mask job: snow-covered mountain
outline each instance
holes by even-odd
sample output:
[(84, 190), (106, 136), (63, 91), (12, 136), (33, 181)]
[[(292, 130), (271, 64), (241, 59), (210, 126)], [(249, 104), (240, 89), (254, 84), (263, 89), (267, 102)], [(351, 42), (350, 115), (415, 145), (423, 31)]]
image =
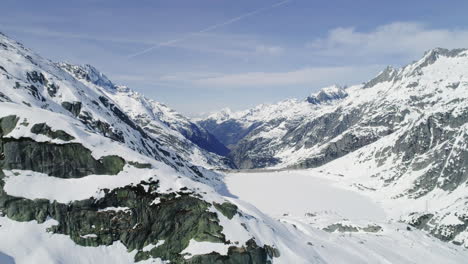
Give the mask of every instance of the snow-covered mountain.
[(333, 85), (333, 86), (322, 88), (319, 92), (311, 94), (306, 100), (310, 103), (313, 104), (321, 104), (332, 103), (337, 100), (342, 99), (348, 96), (348, 95), (344, 88), (341, 87), (337, 85)]
[(66, 63), (59, 63), (58, 66), (72, 75), (86, 85), (91, 86), (95, 86), (113, 100), (119, 107), (126, 114), (148, 133), (162, 141), (164, 145), (172, 147), (175, 152), (179, 155), (195, 164), (206, 167), (228, 168), (232, 166), (228, 159), (221, 156), (228, 154), (228, 149), (213, 136), (204, 129), (190, 121), (190, 120), (165, 105), (148, 98), (137, 92), (136, 92), (125, 86), (119, 86), (114, 84), (102, 73), (92, 66), (88, 65), (81, 66), (73, 65)]
[[(205, 128), (231, 149), (229, 156), (237, 167), (244, 169), (287, 166), (280, 156), (282, 152), (296, 151), (304, 142), (297, 142), (300, 137), (307, 138), (303, 130), (294, 135), (291, 134), (295, 129), (318, 116), (324, 111), (329, 111), (348, 96), (348, 90), (337, 86), (330, 86), (322, 89), (318, 92), (311, 95), (304, 100), (288, 99), (275, 104), (263, 104), (244, 111), (233, 112), (228, 109), (213, 114), (204, 119), (197, 120), (198, 124)], [(300, 161), (305, 156), (295, 155), (295, 161)], [(292, 139), (284, 139), (288, 135)]]
[[(76, 66), (51, 62), (0, 33), (0, 147), (5, 156), (0, 162), (0, 238), (0, 259), (1, 263), (224, 263), (400, 263), (429, 262), (460, 263), (467, 259), (468, 251), (426, 236), (426, 231), (412, 230), (404, 223), (388, 223), (380, 225), (348, 226), (340, 222), (325, 226), (312, 224), (317, 219), (310, 214), (305, 215), (307, 223), (290, 218), (274, 219), (229, 193), (223, 174), (204, 168), (210, 166), (221, 166), (226, 163), (221, 157), (203, 150), (189, 134), (206, 132), (194, 132), (193, 123), (168, 108), (125, 87), (115, 85), (104, 75), (91, 66)], [(446, 145), (427, 149), (403, 148), (404, 142), (385, 137), (318, 168), (335, 175), (344, 174), (356, 177), (343, 177), (343, 184), (362, 189), (365, 194), (399, 205), (412, 199), (417, 202), (405, 207), (406, 221), (416, 227), (426, 230), (441, 238), (463, 245), (465, 232), (463, 189), (457, 188), (450, 192), (454, 178), (464, 179), (453, 170), (461, 164), (458, 159), (448, 162), (440, 174), (444, 180), (435, 185), (421, 184), (429, 194), (408, 190), (412, 177), (420, 178), (428, 171), (424, 165), (435, 157), (442, 159), (444, 154), (452, 158), (464, 152), (461, 137), (450, 138), (464, 122), (458, 119), (464, 112), (457, 112), (448, 129), (421, 130), (440, 133), (430, 142), (454, 146), (449, 152)], [(316, 96), (322, 102), (313, 104), (306, 101), (287, 100), (277, 105), (264, 105), (240, 114), (226, 113), (224, 122), (239, 114), (237, 124), (242, 127), (254, 127), (241, 141), (246, 140), (254, 130), (270, 124), (271, 130), (256, 135), (260, 143), (266, 136), (274, 140), (286, 130), (299, 126), (304, 119), (298, 118), (314, 114), (316, 118), (336, 110), (337, 105), (359, 97), (357, 90), (364, 90), (363, 94), (384, 89), (389, 81), (384, 80), (368, 88), (358, 87), (327, 89), (328, 96)], [(418, 211), (430, 193), (448, 198), (424, 211)], [(424, 140), (417, 130), (406, 136), (396, 130), (391, 135), (398, 138)], [(407, 169), (393, 179), (392, 162)], [(359, 174), (359, 162), (368, 167), (368, 173)], [(461, 82), (446, 88), (455, 91), (466, 82)], [(278, 116), (284, 124), (278, 128), (273, 125), (278, 121)], [(413, 154), (418, 160), (404, 160)], [(268, 181), (257, 188), (269, 188)], [(399, 193), (401, 200), (388, 196)], [(446, 99), (456, 105), (462, 105), (459, 101)], [(416, 115), (411, 113), (404, 116), (409, 120)], [(449, 58), (462, 58), (462, 52)], [(441, 237), (451, 233), (455, 239)], [(447, 74), (458, 69), (448, 67)], [(205, 137), (207, 144), (217, 145)], [(377, 159), (369, 159), (370, 155), (376, 155)]]
[[(339, 96), (324, 96), (326, 103), (317, 103), (316, 96), (312, 96), (313, 100), (295, 101), (284, 110), (285, 101), (257, 109), (269, 109), (256, 116), (254, 124), (246, 122), (242, 114), (250, 111), (231, 113), (229, 118), (219, 119), (217, 114), (198, 122), (216, 135), (218, 129), (228, 123), (235, 123), (249, 131), (231, 146), (231, 157), (239, 168), (312, 168), (353, 179), (352, 184), (367, 192), (373, 193), (381, 200), (387, 200), (406, 208), (398, 215), (413, 225), (429, 231), (437, 237), (458, 244), (468, 245), (467, 234), (468, 219), (466, 215), (465, 196), (461, 193), (466, 193), (468, 158), (467, 146), (468, 140), (468, 50), (463, 49), (449, 50), (437, 48), (429, 51), (418, 61), (399, 69), (388, 67), (377, 76), (365, 84), (352, 86), (339, 92)], [(317, 94), (330, 94), (330, 87)]]
[[(157, 124), (161, 131), (149, 132), (127, 113), (114, 98), (127, 96), (131, 92), (125, 91), (125, 96), (108, 90), (113, 84), (90, 66), (82, 75), (72, 75), (57, 64), (43, 58), (4, 35), (0, 35), (0, 147), (5, 156), (0, 162), (0, 237), (0, 260), (4, 263), (135, 263), (225, 263), (238, 263), (247, 260), (257, 263), (266, 263), (273, 259), (296, 259), (305, 261), (305, 255), (292, 253), (293, 244), (286, 242), (293, 237), (299, 246), (301, 233), (289, 234), (293, 226), (281, 225), (256, 210), (229, 197), (224, 186), (222, 175), (193, 164), (179, 152), (179, 142), (184, 139), (165, 123)], [(165, 133), (173, 135), (175, 140), (167, 141)], [(150, 122), (162, 122), (164, 116)], [(194, 145), (187, 143), (187, 153)], [(319, 256), (310, 248), (310, 254)], [(302, 248), (308, 247), (304, 242)]]
[(387, 68), (375, 78), (363, 85), (356, 85), (345, 89), (337, 86), (327, 87), (301, 101), (290, 100), (268, 105), (261, 105), (245, 111), (236, 112), (222, 111), (197, 122), (211, 132), (232, 149), (231, 156), (236, 164), (241, 168), (276, 167), (316, 167), (405, 128), (407, 124), (428, 115), (430, 111), (445, 111), (448, 115), (453, 107), (463, 108), (466, 97), (464, 67), (468, 62), (466, 50), (453, 50), (435, 49), (426, 53), (421, 60), (400, 69)]

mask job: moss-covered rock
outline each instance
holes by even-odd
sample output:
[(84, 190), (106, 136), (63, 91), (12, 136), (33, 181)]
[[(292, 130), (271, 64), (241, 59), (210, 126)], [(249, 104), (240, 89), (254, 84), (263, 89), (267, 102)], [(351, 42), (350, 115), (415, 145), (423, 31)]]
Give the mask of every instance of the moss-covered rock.
[(68, 111), (74, 115), (72, 116), (78, 117), (79, 113), (80, 114), (82, 106), (82, 103), (80, 102), (66, 102), (66, 101), (62, 103), (62, 107), (66, 109)]
[[(129, 251), (136, 250), (135, 261), (151, 258), (159, 258), (176, 263), (269, 263), (269, 259), (280, 255), (276, 249), (267, 246), (259, 247), (252, 239), (243, 247), (230, 246), (227, 257), (215, 253), (194, 256), (187, 260), (180, 254), (189, 244), (191, 240), (228, 244), (217, 214), (210, 211), (211, 204), (203, 200), (196, 193), (192, 193), (186, 188), (182, 191), (171, 193), (158, 193), (159, 182), (152, 180), (111, 190), (103, 189), (98, 198), (90, 198), (65, 204), (43, 199), (32, 200), (8, 195), (4, 190), (4, 174), (2, 169), (19, 169), (36, 171), (63, 178), (83, 177), (90, 174), (116, 174), (123, 168), (125, 161), (117, 156), (108, 156), (96, 161), (91, 155), (91, 152), (79, 144), (63, 144), (41, 143), (25, 138), (17, 139), (5, 138), (4, 142), (7, 155), (6, 160), (0, 164), (0, 212), (11, 219), (18, 221), (30, 221), (35, 220), (41, 223), (50, 217), (59, 223), (49, 228), (49, 232), (67, 235), (77, 244), (91, 247), (111, 245), (119, 240)], [(230, 219), (237, 213), (237, 207), (229, 203), (213, 205)], [(146, 252), (142, 249), (149, 245), (156, 245), (163, 239), (164, 243)], [(145, 164), (133, 163), (137, 166)]]
[(128, 161), (128, 164), (134, 167), (142, 169), (148, 169), (152, 168), (152, 165), (148, 163), (142, 163), (130, 161)]
[(2, 118), (0, 118), (0, 137), (4, 136), (10, 133), (16, 126), (20, 118), (14, 115), (10, 115)]
[[(267, 246), (263, 247), (264, 248), (258, 246), (253, 239), (252, 239), (247, 242), (245, 247), (237, 248), (239, 247), (230, 247), (227, 256), (223, 256), (217, 253), (213, 253), (204, 255), (195, 256), (188, 260), (184, 261), (180, 263), (195, 264), (235, 264), (248, 263), (255, 264), (268, 263), (272, 263), (269, 259), (279, 256), (279, 252), (271, 247)], [(270, 251), (266, 249), (273, 249)]]
[[(0, 210), (8, 217), (17, 221), (27, 221), (36, 220), (43, 223), (49, 216), (58, 221), (58, 225), (50, 227), (49, 232), (68, 235), (76, 243), (83, 246), (91, 246), (110, 245), (117, 241), (123, 243), (129, 251), (137, 250), (135, 261), (145, 260), (152, 257), (169, 260), (173, 263), (268, 263), (268, 258), (279, 253), (271, 248), (259, 247), (253, 240), (249, 241), (245, 247), (231, 247), (227, 256), (222, 256), (216, 253), (198, 256), (186, 260), (180, 253), (188, 246), (191, 239), (221, 243), (227, 243), (216, 214), (208, 210), (210, 204), (187, 193), (179, 193), (161, 194), (157, 192), (158, 182), (143, 182), (134, 186), (128, 186), (112, 190), (103, 190), (104, 196), (99, 199), (92, 198), (65, 204), (40, 199), (34, 200), (9, 196), (3, 190), (3, 180), (4, 174), (0, 172)], [(165, 240), (163, 244), (148, 251), (143, 251), (144, 247), (151, 244), (155, 245), (161, 240)], [(129, 208), (126, 210), (113, 210), (118, 207)], [(156, 199), (161, 202), (155, 204), (151, 203)]]
[(238, 210), (237, 206), (228, 202), (224, 202), (223, 204), (215, 203), (213, 203), (214, 207), (219, 211), (225, 216), (229, 219), (231, 219), (237, 214), (237, 210)]
[(4, 169), (10, 169), (30, 170), (47, 174), (53, 176), (63, 178), (78, 178), (92, 174), (105, 175), (114, 175), (122, 171), (125, 164), (124, 160), (117, 156), (107, 156), (97, 160), (91, 155), (91, 151), (77, 143), (62, 144), (58, 144), (37, 142), (27, 138), (14, 139), (12, 138), (2, 138), (0, 142), (2, 142), (4, 147), (5, 159), (0, 163)]
[(31, 128), (31, 132), (35, 134), (41, 134), (53, 139), (59, 139), (65, 141), (70, 141), (74, 139), (76, 139), (75, 138), (64, 131), (62, 130), (52, 130), (52, 128), (46, 124), (44, 123), (38, 123), (40, 124), (36, 124)]

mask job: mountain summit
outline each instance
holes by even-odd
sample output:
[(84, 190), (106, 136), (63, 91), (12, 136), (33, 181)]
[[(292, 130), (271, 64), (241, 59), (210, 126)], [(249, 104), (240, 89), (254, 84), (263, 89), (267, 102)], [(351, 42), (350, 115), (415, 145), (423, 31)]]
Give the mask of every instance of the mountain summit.
[(348, 96), (347, 92), (341, 87), (337, 85), (333, 85), (328, 87), (322, 88), (319, 92), (312, 94), (306, 99), (309, 103), (313, 104), (317, 104), (328, 103), (332, 101), (342, 99)]

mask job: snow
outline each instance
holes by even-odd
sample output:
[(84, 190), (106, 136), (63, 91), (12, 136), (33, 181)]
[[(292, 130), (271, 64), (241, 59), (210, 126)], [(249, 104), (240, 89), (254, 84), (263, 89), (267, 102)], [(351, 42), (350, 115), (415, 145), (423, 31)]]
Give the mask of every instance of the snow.
[[(13, 102), (1, 104), (0, 118), (11, 114), (20, 116), (19, 126), (6, 136), (10, 138), (30, 138), (39, 142), (66, 143), (43, 136), (32, 134), (29, 129), (36, 123), (45, 122), (55, 130), (63, 130), (76, 138), (73, 142), (81, 144), (90, 150), (96, 159), (106, 155), (117, 155), (127, 160), (151, 164), (153, 169), (138, 169), (128, 165), (117, 175), (90, 175), (77, 179), (63, 179), (35, 172), (18, 170), (6, 171), (4, 190), (10, 195), (32, 199), (45, 199), (66, 203), (103, 195), (102, 188), (112, 189), (138, 183), (143, 180), (159, 180), (159, 193), (174, 192), (184, 187), (199, 194), (204, 201), (222, 203), (228, 201), (236, 205), (240, 213), (229, 219), (212, 206), (208, 209), (217, 214), (224, 234), (231, 244), (192, 241), (183, 252), (186, 258), (199, 254), (215, 252), (225, 255), (232, 244), (241, 247), (252, 237), (259, 246), (269, 245), (279, 250), (281, 255), (271, 260), (275, 263), (464, 263), (468, 257), (468, 250), (438, 240), (422, 231), (408, 230), (406, 225), (398, 222), (400, 217), (409, 213), (441, 212), (443, 216), (441, 223), (448, 226), (461, 224), (456, 213), (465, 211), (467, 187), (462, 186), (449, 193), (439, 189), (421, 199), (393, 198), (406, 192), (427, 169), (404, 175), (397, 184), (386, 185), (385, 180), (391, 178), (398, 157), (392, 156), (382, 165), (372, 158), (376, 151), (390, 145), (402, 133), (398, 131), (368, 146), (313, 170), (228, 174), (226, 179), (227, 187), (222, 183), (223, 175), (200, 168), (205, 177), (199, 179), (185, 167), (193, 164), (182, 161), (184, 166), (177, 166), (170, 161), (154, 161), (154, 153), (149, 153), (142, 144), (143, 136), (123, 122), (109, 109), (98, 103), (101, 96), (128, 112), (132, 119), (144, 114), (156, 130), (171, 139), (160, 146), (166, 150), (166, 146), (173, 156), (183, 151), (185, 158), (195, 164), (207, 166), (206, 153), (195, 147), (171, 149), (175, 143), (187, 144), (179, 130), (190, 124), (189, 120), (162, 104), (146, 98), (126, 87), (116, 86), (102, 74), (90, 66), (91, 82), (76, 79), (53, 63), (42, 58), (2, 35), (0, 41), (7, 44), (8, 49), (0, 49), (0, 63), (9, 73), (0, 72), (0, 88)], [(399, 70), (398, 74), (406, 78), (399, 83), (385, 82), (365, 90), (359, 85), (347, 88), (348, 97), (336, 103), (317, 107), (306, 102), (292, 99), (273, 104), (264, 104), (242, 112), (225, 111), (223, 115), (212, 117), (220, 120), (235, 119), (245, 127), (259, 121), (288, 120), (301, 125), (312, 119), (340, 108), (343, 114), (367, 104), (366, 113), (372, 118), (380, 108), (391, 101), (401, 111), (411, 111), (398, 128), (409, 128), (427, 115), (454, 109), (454, 114), (462, 115), (466, 102), (455, 106), (449, 102), (466, 98), (467, 79), (464, 74), (468, 65), (466, 58), (448, 58), (441, 56), (437, 62), (422, 69), (417, 68), (425, 59)], [(110, 246), (84, 247), (76, 245), (69, 236), (49, 233), (45, 230), (58, 222), (49, 219), (45, 223), (13, 221), (0, 216), (0, 237), (9, 239), (0, 239), (0, 261), (18, 263), (133, 263), (136, 251), (129, 252), (119, 241)], [(92, 114), (94, 120), (106, 122), (125, 136), (125, 143), (115, 142), (86, 126), (60, 105), (64, 102), (82, 102), (82, 110)], [(48, 94), (45, 86), (37, 84), (43, 100), (38, 99), (24, 89), (15, 88), (17, 82), (24, 86), (31, 84), (25, 73), (33, 71), (43, 73), (49, 82), (60, 87), (55, 97)], [(305, 157), (318, 153), (319, 148), (287, 147), (276, 153), (286, 161), (282, 165), (292, 164)], [(384, 229), (376, 233), (364, 232), (327, 233), (321, 229), (335, 222), (360, 228), (375, 223)], [(267, 126), (268, 131), (259, 136), (275, 141), (284, 135), (287, 124), (281, 122), (279, 127)], [(428, 96), (420, 100), (430, 106), (420, 110), (412, 105), (412, 96)], [(345, 133), (377, 133), (382, 131), (382, 126), (357, 131), (354, 126)], [(461, 232), (454, 240), (463, 242), (468, 241), (468, 232)], [(129, 211), (122, 207), (108, 207), (105, 211)], [(147, 245), (143, 250), (151, 250), (165, 242), (159, 241), (154, 245)], [(158, 259), (138, 263), (165, 263)], [(94, 238), (96, 234), (85, 234), (83, 238)], [(409, 89), (407, 85), (414, 83), (420, 86)], [(459, 88), (449, 88), (455, 83), (459, 83)], [(385, 98), (376, 103), (375, 98)], [(161, 202), (155, 198), (153, 205)], [(331, 93), (334, 89), (324, 89)]]
[(223, 233), (227, 241), (231, 241), (231, 246), (239, 246), (239, 244), (244, 245), (246, 241), (248, 241), (251, 237), (248, 231), (241, 225), (238, 223), (243, 223), (244, 219), (237, 214), (233, 216), (233, 220), (230, 220), (220, 212), (213, 206), (210, 209), (211, 212), (215, 212), (218, 217), (220, 225), (223, 226), (222, 234)]
[[(165, 105), (148, 98), (141, 94), (125, 86), (116, 86), (112, 89), (105, 89), (104, 93), (111, 98), (133, 119), (141, 122), (141, 126), (160, 140), (165, 141), (167, 146), (193, 164), (198, 166), (202, 166), (207, 168), (218, 167), (223, 167), (223, 163), (217, 162), (222, 158), (215, 154), (202, 149), (183, 136), (183, 131), (191, 131), (195, 125), (187, 118)], [(87, 85), (92, 85), (88, 82), (84, 81)], [(201, 132), (204, 128), (198, 127)], [(176, 148), (177, 145), (181, 145), (181, 148)]]
[[(236, 173), (228, 174), (226, 180), (229, 190), (241, 199), (250, 202), (277, 220), (274, 222), (246, 203), (238, 199), (230, 198), (242, 211), (260, 219), (264, 219), (266, 225), (270, 226), (276, 236), (281, 237), (281, 242), (270, 236), (268, 230), (249, 222), (247, 226), (250, 232), (261, 237), (264, 243), (275, 245), (283, 255), (272, 263), (413, 263), (463, 263), (468, 255), (468, 250), (439, 240), (422, 231), (413, 229), (386, 215), (388, 203), (376, 203), (374, 197), (361, 194), (356, 188), (351, 188), (343, 177), (316, 170), (297, 170), (293, 171)], [(377, 225), (383, 229), (376, 233), (363, 232), (327, 233), (321, 229), (333, 223), (362, 227)], [(395, 206), (404, 206), (403, 203)]]
[(100, 212), (106, 212), (110, 211), (119, 212), (125, 212), (130, 211), (130, 208), (126, 207), (108, 207), (103, 209), (97, 210)]
[[(40, 225), (36, 221), (26, 222), (17, 222), (4, 217), (0, 217), (0, 237), (5, 238), (0, 240), (0, 259), (2, 262), (5, 255), (13, 257), (15, 262), (9, 262), (17, 264), (44, 263), (88, 264), (97, 263), (105, 263), (128, 264), (134, 263), (134, 257), (137, 251), (127, 252), (126, 248), (123, 244), (116, 242), (110, 246), (88, 247), (83, 247), (76, 244), (66, 235), (54, 234), (48, 233), (46, 229), (58, 223), (54, 220), (48, 220)], [(163, 264), (164, 262), (159, 259), (150, 260), (137, 263), (148, 264)]]
[(321, 89), (317, 92), (313, 93), (307, 98), (308, 102), (314, 103), (320, 103), (318, 104), (326, 103), (330, 104), (331, 103), (335, 103), (332, 101), (334, 101), (345, 98), (347, 95), (346, 91), (341, 87), (337, 85), (333, 85), (331, 86), (325, 87)]
[(68, 203), (74, 201), (86, 199), (94, 196), (98, 198), (100, 194), (100, 190), (106, 188), (111, 190), (119, 187), (123, 187), (133, 183), (138, 183), (144, 180), (148, 180), (154, 176), (154, 171), (147, 169), (138, 169), (127, 166), (125, 170), (116, 175), (111, 176), (105, 175), (90, 175), (82, 178), (72, 179), (66, 179), (58, 178), (35, 172), (15, 170), (11, 171), (5, 171), (6, 176), (4, 189), (9, 195), (31, 199), (46, 199), (63, 203)]
[(454, 213), (451, 213), (444, 217), (440, 223), (443, 225), (464, 225), (464, 222), (459, 219)]
[(300, 101), (296, 99), (289, 99), (273, 104), (262, 104), (250, 109), (236, 112), (232, 112), (231, 110), (223, 110), (218, 113), (214, 113), (208, 116), (205, 120), (213, 119), (219, 124), (229, 120), (234, 120), (239, 123), (240, 123), (245, 129), (256, 122), (267, 122), (272, 120), (286, 118), (293, 118), (297, 116), (302, 116), (311, 113), (316, 107), (305, 101)]
[(208, 254), (213, 252), (217, 252), (221, 255), (227, 255), (229, 246), (221, 243), (205, 242), (199, 242), (193, 239), (191, 239), (187, 248), (184, 249), (181, 253), (182, 255), (186, 254), (188, 254), (184, 256), (185, 259), (189, 259), (193, 256), (198, 255)]
[[(468, 106), (468, 94), (465, 89), (468, 85), (468, 76), (465, 71), (468, 66), (467, 51), (462, 51), (458, 56), (447, 56), (440, 48), (427, 53), (421, 60), (397, 70), (393, 69), (388, 69), (395, 77), (390, 80), (380, 82), (371, 87), (365, 88), (361, 85), (355, 85), (343, 90), (348, 96), (340, 100), (335, 100), (332, 104), (312, 105), (303, 100), (287, 100), (274, 104), (263, 104), (247, 110), (235, 112), (227, 111), (209, 116), (206, 120), (212, 119), (218, 123), (234, 121), (249, 127), (253, 123), (259, 126), (243, 139), (251, 142), (255, 140), (258, 145), (263, 145), (259, 152), (281, 160), (274, 168), (286, 168), (294, 165), (303, 160), (314, 156), (324, 149), (326, 140), (310, 146), (306, 139), (310, 136), (317, 136), (305, 134), (299, 139), (284, 138), (284, 135), (295, 130), (306, 128), (321, 116), (331, 112), (336, 112), (340, 119), (348, 113), (364, 112), (359, 122), (343, 131), (342, 135), (352, 133), (375, 135), (387, 131), (401, 131), (410, 129), (409, 124), (415, 124), (432, 116), (440, 114), (456, 118), (465, 113)], [(405, 118), (401, 120), (389, 121), (387, 129), (383, 127), (367, 127), (383, 119), (394, 111)], [(324, 88), (311, 96), (317, 96), (320, 92), (332, 95), (340, 91), (338, 85)], [(427, 60), (435, 53), (437, 58), (432, 64), (426, 65)], [(282, 122), (271, 122), (278, 119)], [(392, 130), (388, 130), (392, 126)]]
[(334, 84), (336, 85), (333, 85), (322, 88), (317, 92), (311, 94), (310, 96), (316, 96), (321, 92), (325, 92), (323, 93), (329, 94), (331, 95), (340, 93), (344, 89), (338, 85)]
[(324, 211), (332, 211), (346, 218), (353, 219), (359, 219), (366, 218), (369, 220), (378, 220), (382, 221), (386, 219), (385, 212), (378, 204), (366, 197), (355, 192), (333, 186), (333, 182), (324, 177), (320, 177), (309, 171), (275, 171), (277, 172), (254, 173), (237, 173), (229, 174), (226, 179), (227, 186), (231, 193), (243, 200), (248, 201), (264, 212), (274, 217), (278, 217), (284, 214), (291, 214), (297, 216), (302, 216), (308, 213)]
[(279, 139), (283, 137), (288, 131), (285, 127), (285, 121), (278, 126), (274, 126), (271, 130), (267, 129), (261, 131), (250, 138), (252, 140), (258, 138), (275, 139)]
[(95, 234), (89, 234), (80, 236), (82, 238), (86, 238), (84, 239), (89, 238), (97, 238), (97, 235)]
[(154, 199), (150, 205), (156, 205), (160, 203), (161, 201), (159, 197), (155, 199), (155, 201)]
[(165, 242), (165, 240), (160, 240), (155, 244), (150, 244), (146, 246), (141, 250), (144, 251), (151, 251), (151, 250), (160, 246), (164, 244)]

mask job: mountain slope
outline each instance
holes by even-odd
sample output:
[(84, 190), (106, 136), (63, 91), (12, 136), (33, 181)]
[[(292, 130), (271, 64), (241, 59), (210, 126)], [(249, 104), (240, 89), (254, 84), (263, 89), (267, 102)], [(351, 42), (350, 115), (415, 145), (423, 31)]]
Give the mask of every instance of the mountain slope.
[[(307, 137), (307, 131), (299, 130), (294, 134), (294, 130), (317, 117), (324, 112), (331, 111), (338, 104), (348, 96), (348, 90), (337, 86), (330, 86), (322, 89), (317, 93), (311, 95), (305, 100), (301, 101), (293, 99), (287, 100), (274, 104), (260, 105), (254, 108), (244, 111), (234, 113), (227, 110), (210, 115), (208, 118), (196, 121), (202, 126), (219, 138), (221, 142), (230, 146), (231, 150), (230, 157), (238, 168), (259, 168), (279, 165), (283, 162), (280, 156), (280, 151), (293, 151), (305, 144), (310, 147), (311, 143), (300, 142), (301, 138)], [(318, 122), (329, 122), (326, 120)], [(289, 139), (284, 137), (292, 137)], [(296, 158), (304, 158), (300, 156)]]
[[(247, 259), (256, 263), (266, 263), (272, 258), (278, 257), (279, 243), (284, 247), (289, 247), (276, 236), (264, 223), (269, 218), (262, 215), (254, 218), (247, 210), (241, 213), (241, 209), (217, 192), (225, 189), (221, 175), (193, 165), (178, 154), (173, 146), (168, 145), (155, 135), (149, 134), (120, 109), (117, 103), (96, 85), (88, 85), (4, 35), (0, 35), (0, 110), (0, 144), (6, 158), (0, 162), (0, 233), (9, 238), (9, 243), (0, 245), (0, 258), (15, 259), (16, 263), (42, 262), (47, 263), (94, 263), (97, 259), (107, 263), (118, 257), (117, 263), (132, 263), (136, 261), (184, 263), (237, 263)], [(284, 253), (281, 258), (304, 258), (298, 255)]]
[(171, 146), (179, 155), (195, 164), (206, 167), (219, 167), (224, 168), (232, 166), (228, 160), (220, 156), (227, 154), (227, 148), (222, 144), (212, 135), (202, 128), (191, 122), (185, 117), (166, 106), (153, 100), (149, 99), (125, 86), (118, 86), (112, 83), (106, 76), (90, 65), (78, 66), (65, 63), (58, 64), (58, 66), (71, 74), (87, 86), (94, 86), (109, 97), (131, 118), (149, 134), (154, 136), (163, 141), (166, 146)]
[[(466, 50), (454, 50), (434, 49), (426, 54), (421, 60), (398, 70), (389, 67), (368, 83), (338, 90), (338, 87), (326, 88), (304, 101), (286, 101), (271, 105), (262, 105), (250, 110), (234, 113), (217, 113), (197, 122), (213, 133), (226, 127), (226, 133), (234, 134), (239, 138), (231, 144), (231, 156), (240, 168), (277, 167), (315, 167), (319, 166), (405, 128), (407, 124), (423, 117), (427, 110), (443, 112), (449, 115), (455, 106), (459, 110), (465, 107), (464, 102), (466, 98), (464, 68), (468, 60)], [(229, 131), (229, 126), (234, 123), (245, 130)], [(318, 98), (325, 98), (321, 102)]]
[[(428, 52), (418, 61), (399, 69), (387, 68), (371, 81), (344, 89), (347, 95), (329, 103), (307, 105), (299, 101), (290, 108), (299, 107), (303, 112), (286, 119), (280, 114), (270, 116), (266, 119), (257, 121), (256, 127), (233, 147), (230, 155), (238, 167), (249, 168), (269, 167), (278, 168), (314, 168), (318, 171), (344, 176), (343, 181), (378, 200), (384, 201), (395, 213), (393, 217), (402, 219), (414, 226), (428, 231), (438, 238), (458, 244), (468, 245), (465, 196), (468, 173), (466, 169), (468, 160), (467, 144), (468, 140), (468, 75), (466, 71), (468, 64), (468, 50), (461, 49), (449, 50), (437, 48)], [(240, 119), (228, 119), (221, 122), (236, 122)], [(269, 107), (281, 109), (281, 103)]]

